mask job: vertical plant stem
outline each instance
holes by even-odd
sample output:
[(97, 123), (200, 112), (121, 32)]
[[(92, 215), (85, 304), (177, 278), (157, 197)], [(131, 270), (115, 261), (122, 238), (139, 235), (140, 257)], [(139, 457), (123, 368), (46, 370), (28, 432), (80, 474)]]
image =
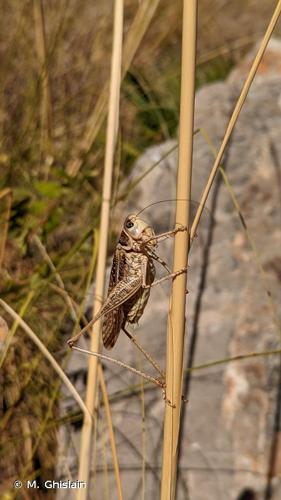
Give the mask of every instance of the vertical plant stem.
[(123, 498), (121, 482), (119, 465), (116, 446), (112, 421), (112, 417), (110, 407), (108, 395), (103, 372), (101, 365), (99, 365), (99, 380), (104, 403), (104, 406), (107, 419), (107, 423), (109, 432), (109, 437), (111, 446), (113, 463), (118, 495), (118, 500), (122, 500)]
[[(135, 17), (128, 31), (124, 45), (122, 71), (122, 78), (124, 78), (131, 64), (137, 50), (146, 32), (158, 5), (160, 0), (143, 0), (140, 4)], [(86, 130), (79, 148), (82, 155), (69, 163), (67, 167), (67, 173), (72, 176), (76, 176), (83, 163), (82, 157), (89, 151), (104, 121), (106, 113), (106, 107), (108, 92), (108, 87), (106, 84), (103, 90), (102, 90), (94, 109), (87, 123)]]
[(6, 198), (6, 208), (3, 210), (1, 210), (3, 219), (1, 220), (0, 218), (0, 232), (1, 236), (0, 241), (0, 271), (1, 269), (4, 257), (6, 242), (7, 240), (9, 221), (11, 211), (12, 201), (12, 192), (8, 187), (0, 192), (0, 199), (2, 198)]
[[(142, 434), (142, 440), (141, 438), (142, 443), (141, 447), (142, 451), (142, 479), (141, 496), (141, 500), (145, 500), (146, 494), (146, 423), (145, 416), (146, 418), (145, 411), (145, 399), (144, 382), (141, 378), (140, 391), (141, 414), (142, 420), (141, 418)], [(140, 357), (139, 362), (139, 369), (142, 370), (142, 360)]]
[[(108, 239), (110, 208), (110, 203), (112, 184), (114, 154), (118, 129), (121, 74), (122, 46), (123, 30), (123, 0), (115, 0), (114, 17), (113, 44), (111, 68), (111, 73), (108, 120), (107, 128), (105, 158), (103, 192), (101, 215), (99, 248), (97, 265), (96, 286), (96, 294), (93, 309), (93, 315), (95, 316), (101, 307), (100, 298), (104, 296), (106, 262)], [(79, 469), (78, 480), (84, 480), (88, 484), (90, 470), (90, 466), (92, 431), (92, 423), (87, 420), (83, 424), (81, 438)], [(98, 358), (90, 356), (88, 368), (88, 376), (86, 392), (86, 406), (92, 413), (96, 398), (98, 367)], [(90, 349), (96, 352), (100, 351), (101, 320), (95, 324), (91, 339)], [(77, 498), (80, 500), (86, 500), (88, 488), (77, 490)]]
[[(33, 0), (34, 21), (35, 29), (35, 43), (40, 70), (41, 92), (41, 109), (40, 113), (41, 129), (41, 152), (45, 158), (51, 152), (51, 97), (49, 77), (47, 63), (46, 39), (45, 28), (44, 11), (43, 9), (42, 0)], [(48, 171), (45, 172), (46, 178), (48, 175)]]
[[(180, 419), (183, 370), (183, 358), (185, 323), (186, 285), (186, 274), (177, 277), (173, 282), (168, 323), (166, 364), (166, 384), (167, 398), (171, 403), (171, 405), (166, 404), (165, 409), (163, 455), (161, 494), (161, 500), (175, 499), (178, 450), (178, 442)], [(197, 15), (197, 0), (184, 0), (183, 5), (182, 63), (181, 91), (178, 170), (177, 179), (177, 191), (176, 222), (189, 227), (190, 213), (190, 202), (181, 200), (191, 200), (191, 185), (193, 138), (195, 79), (196, 45)], [(174, 271), (186, 267), (189, 247), (189, 235), (185, 232), (180, 232), (175, 235), (174, 263), (173, 267)]]
[(190, 237), (192, 241), (196, 233), (197, 228), (200, 221), (203, 210), (216, 174), (219, 168), (224, 152), (240, 113), (251, 86), (268, 43), (281, 13), (281, 0), (279, 0), (271, 19), (258, 51), (242, 89), (226, 130), (222, 143), (216, 157), (212, 170), (201, 198), (197, 212), (192, 225)]
[[(12, 326), (8, 333), (7, 337), (6, 337), (4, 345), (1, 351), (0, 362), (0, 369), (1, 369), (9, 348), (19, 325), (19, 321), (16, 317)], [(21, 307), (18, 316), (22, 319), (26, 312), (30, 305), (30, 304), (34, 297), (34, 290), (30, 290), (26, 297), (24, 302)]]

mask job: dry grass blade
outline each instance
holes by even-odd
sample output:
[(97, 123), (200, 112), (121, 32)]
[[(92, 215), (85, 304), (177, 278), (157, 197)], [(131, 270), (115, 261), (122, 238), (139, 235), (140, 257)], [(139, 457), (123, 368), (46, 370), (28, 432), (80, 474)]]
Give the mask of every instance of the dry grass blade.
[[(145, 397), (144, 382), (142, 378), (140, 386), (140, 392), (141, 414), (141, 438), (142, 460), (142, 466), (141, 483), (142, 485), (141, 490), (141, 500), (145, 500), (146, 492), (146, 435), (145, 402)], [(140, 369), (142, 360), (140, 358)]]
[[(166, 405), (165, 410), (161, 495), (161, 500), (174, 499), (176, 494), (178, 442), (180, 421), (183, 368), (183, 361), (185, 322), (186, 285), (186, 275), (180, 275), (173, 281), (168, 323), (166, 365), (166, 383), (167, 397), (173, 405)], [(190, 212), (191, 184), (193, 140), (196, 51), (197, 17), (197, 0), (185, 0), (183, 12), (182, 63), (180, 118), (179, 141), (179, 154), (177, 180), (177, 190), (176, 223), (189, 227)], [(174, 270), (183, 268), (187, 266), (187, 258), (189, 247), (189, 236), (187, 232), (180, 232), (175, 235), (174, 262)]]
[(34, 296), (34, 292), (35, 291), (31, 290), (26, 297), (24, 302), (21, 307), (19, 312), (12, 326), (9, 330), (8, 334), (5, 339), (0, 358), (0, 370), (3, 364), (9, 348), (19, 325), (18, 317), (22, 318), (26, 312)]
[[(100, 297), (104, 297), (106, 263), (108, 239), (110, 211), (110, 205), (112, 184), (114, 157), (118, 128), (119, 116), (119, 104), (121, 77), (122, 45), (123, 35), (123, 0), (116, 0), (114, 11), (114, 19), (110, 85), (109, 108), (107, 127), (105, 159), (100, 228), (100, 234), (97, 267), (96, 284), (96, 295), (93, 306), (93, 316), (95, 316), (100, 308)], [(78, 480), (84, 480), (88, 484), (90, 469), (92, 434), (92, 423), (85, 420), (82, 429), (80, 449)], [(96, 399), (97, 380), (98, 370), (98, 359), (91, 356), (89, 360), (89, 364), (86, 394), (86, 404), (90, 411), (93, 411)], [(100, 347), (101, 321), (97, 321), (95, 328), (95, 334), (91, 338), (91, 351), (99, 352)], [(77, 497), (80, 500), (85, 500), (87, 495), (88, 488), (78, 490)]]
[(4, 301), (0, 298), (0, 304), (3, 308), (21, 327), (33, 342), (40, 350), (44, 356), (49, 362), (60, 378), (64, 384), (69, 390), (83, 412), (88, 422), (92, 420), (91, 414), (75, 388), (57, 362), (35, 333), (33, 331), (19, 315)]
[(49, 266), (54, 275), (55, 278), (59, 286), (62, 290), (66, 292), (65, 295), (65, 299), (68, 306), (70, 310), (72, 318), (75, 322), (77, 320), (77, 316), (71, 299), (65, 289), (65, 286), (63, 281), (61, 277), (53, 263), (44, 246), (41, 241), (37, 235), (33, 235), (33, 240), (38, 248), (42, 256)]
[(0, 316), (0, 351), (1, 351), (4, 345), (4, 343), (8, 335), (8, 330), (9, 332), (8, 326), (5, 320)]
[(223, 364), (227, 364), (233, 362), (234, 362), (251, 359), (252, 358), (269, 356), (274, 355), (280, 355), (281, 351), (281, 349), (277, 349), (275, 350), (263, 351), (243, 354), (228, 358), (225, 358), (208, 362), (200, 365), (197, 365), (193, 366), (187, 370), (192, 372), (194, 371), (198, 371), (204, 369), (209, 368)]
[[(149, 25), (159, 3), (159, 0), (143, 0), (141, 3), (127, 35), (124, 45), (122, 72), (122, 77), (123, 79), (130, 66), (137, 50)], [(101, 93), (99, 98), (86, 126), (86, 131), (79, 148), (83, 155), (88, 152), (92, 145), (104, 121), (107, 109), (108, 93), (110, 86), (106, 85)], [(67, 168), (68, 175), (76, 176), (83, 163), (82, 159), (78, 157), (78, 158), (70, 162)]]
[[(281, 336), (281, 324), (279, 316), (276, 305), (273, 300), (272, 295), (269, 289), (267, 276), (264, 268), (262, 264), (260, 256), (253, 237), (252, 236), (242, 212), (240, 205), (226, 173), (222, 165), (220, 165), (219, 170), (222, 176), (228, 192), (232, 201), (237, 214), (240, 220), (247, 239), (252, 250), (255, 263), (260, 276), (261, 280), (268, 302), (269, 306), (271, 310), (273, 320), (277, 328), (279, 336)], [(209, 136), (205, 130), (201, 128), (201, 133), (204, 138), (208, 144), (215, 158), (217, 153), (215, 148)]]
[(2, 213), (0, 223), (0, 232), (1, 236), (0, 241), (0, 271), (1, 269), (4, 257), (6, 243), (8, 231), (9, 221), (11, 211), (12, 199), (12, 191), (8, 188), (4, 189), (0, 192), (0, 199), (6, 198), (6, 206), (4, 210), (3, 211), (1, 210)]
[(228, 177), (226, 173), (222, 167), (220, 167), (220, 172), (222, 176), (235, 208), (239, 217), (244, 230), (248, 241), (252, 250), (255, 262), (262, 282), (272, 315), (273, 320), (276, 326), (278, 331), (279, 337), (281, 336), (281, 324), (277, 308), (273, 300), (272, 295), (269, 289), (268, 285), (268, 281), (267, 277), (266, 272), (263, 266), (254, 240), (249, 230), (244, 217), (243, 218), (242, 212), (237, 199), (230, 183)]
[(271, 19), (258, 51), (243, 87), (231, 117), (228, 125), (221, 145), (214, 163), (212, 170), (201, 198), (200, 202), (191, 230), (191, 241), (192, 241), (196, 233), (197, 228), (201, 218), (202, 213), (212, 185), (216, 174), (219, 168), (225, 149), (238, 119), (239, 115), (249, 91), (268, 43), (281, 13), (281, 0), (279, 0)]
[[(47, 62), (46, 40), (44, 14), (42, 0), (33, 0), (34, 21), (36, 48), (40, 70), (41, 90), (41, 144), (41, 151), (45, 157), (51, 152), (51, 118), (52, 114), (51, 109), (51, 99), (50, 86)], [(48, 176), (48, 170), (46, 170), (45, 175)]]
[(101, 390), (104, 402), (104, 404), (107, 420), (108, 429), (112, 452), (113, 462), (116, 482), (118, 494), (118, 499), (121, 500), (123, 499), (122, 488), (121, 482), (119, 465), (116, 446), (113, 427), (112, 418), (108, 396), (105, 382), (102, 368), (99, 364), (99, 369), (98, 373), (99, 377), (99, 381), (101, 386)]

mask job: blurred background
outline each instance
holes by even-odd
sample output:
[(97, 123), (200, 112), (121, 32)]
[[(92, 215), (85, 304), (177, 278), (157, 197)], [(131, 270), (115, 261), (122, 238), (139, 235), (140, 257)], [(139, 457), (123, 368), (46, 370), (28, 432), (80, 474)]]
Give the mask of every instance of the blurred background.
[[(67, 302), (56, 280), (55, 265), (69, 295), (76, 303), (81, 315), (90, 309), (97, 252), (112, 37), (113, 3), (108, 1), (46, 0), (1, 0), (0, 39), (0, 295), (30, 326), (73, 381), (83, 398), (87, 371), (87, 357), (70, 355), (65, 344), (76, 326)], [(281, 27), (279, 22), (223, 163), (251, 236), (245, 230), (221, 177), (215, 186), (191, 258), (187, 354), (187, 367), (257, 351), (264, 352), (264, 356), (192, 372), (184, 382), (189, 401), (184, 410), (179, 472), (178, 499), (281, 499), (280, 388), (280, 358), (265, 354), (280, 347), (280, 293), (281, 85)], [(123, 71), (120, 107), (120, 125), (115, 158), (111, 232), (108, 252), (111, 257), (124, 215), (154, 202), (174, 197), (180, 91), (181, 31), (182, 2), (125, 0)], [(2, 309), (0, 327), (1, 400), (0, 421), (0, 494), (4, 498), (64, 498), (62, 491), (46, 491), (42, 486), (45, 479), (77, 477), (82, 412), (61, 384), (49, 363), (9, 314)], [(243, 82), (276, 3), (272, 0), (199, 0), (194, 163), (193, 198), (195, 206), (213, 163), (213, 149), (218, 147)], [(111, 403), (125, 499), (152, 498), (159, 496), (163, 402), (157, 389), (141, 387), (138, 379), (117, 368), (107, 367), (105, 371)], [(136, 330), (146, 348), (164, 364), (168, 287), (155, 290), (140, 328)], [(95, 440), (90, 499), (117, 499), (109, 449), (101, 405)], [(158, 232), (173, 225), (173, 202), (148, 210), (147, 217)], [(150, 370), (123, 337), (113, 356)], [(15, 493), (11, 485), (16, 478), (36, 478), (40, 488), (31, 494), (25, 488)], [(169, 262), (172, 248), (167, 245), (161, 252)]]

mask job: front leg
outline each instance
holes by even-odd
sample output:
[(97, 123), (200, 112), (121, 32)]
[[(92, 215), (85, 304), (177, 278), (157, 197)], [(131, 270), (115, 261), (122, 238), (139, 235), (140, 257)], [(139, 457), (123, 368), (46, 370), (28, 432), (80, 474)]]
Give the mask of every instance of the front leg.
[(144, 245), (147, 245), (147, 243), (153, 240), (157, 240), (159, 242), (164, 240), (175, 235), (177, 233), (181, 231), (186, 231), (189, 229), (185, 226), (181, 225), (178, 225), (180, 226), (172, 230), (162, 233), (158, 235), (153, 236), (149, 238), (144, 241)]

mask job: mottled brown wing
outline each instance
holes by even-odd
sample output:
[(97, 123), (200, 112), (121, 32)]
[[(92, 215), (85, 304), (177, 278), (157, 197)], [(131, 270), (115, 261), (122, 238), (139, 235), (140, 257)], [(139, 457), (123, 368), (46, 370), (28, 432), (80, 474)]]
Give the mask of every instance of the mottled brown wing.
[(125, 255), (125, 251), (121, 249), (116, 249), (113, 258), (110, 276), (108, 290), (107, 295), (109, 295), (112, 290), (117, 284), (118, 282), (124, 278), (125, 263), (126, 263)]
[[(123, 317), (123, 312), (120, 306), (108, 313), (104, 315), (103, 319), (102, 330), (102, 337), (104, 346), (108, 349), (111, 349), (115, 344), (117, 340), (122, 325)], [(108, 293), (107, 298), (118, 282), (121, 278), (121, 276), (124, 272), (125, 256), (122, 250), (117, 249), (114, 254), (113, 258), (108, 289)]]
[(140, 289), (142, 283), (140, 277), (132, 278), (126, 281), (125, 270), (125, 266), (126, 262), (125, 257), (125, 252), (119, 248), (114, 254), (110, 278), (107, 298), (105, 303), (100, 312), (103, 316), (102, 335), (104, 345), (107, 349), (111, 349), (115, 345), (123, 323), (124, 317), (124, 311), (122, 305)]
[(124, 317), (124, 313), (121, 306), (115, 309), (114, 309), (109, 313), (104, 315), (103, 319), (102, 332), (102, 337), (104, 346), (108, 349), (113, 348), (118, 338), (122, 325)]

